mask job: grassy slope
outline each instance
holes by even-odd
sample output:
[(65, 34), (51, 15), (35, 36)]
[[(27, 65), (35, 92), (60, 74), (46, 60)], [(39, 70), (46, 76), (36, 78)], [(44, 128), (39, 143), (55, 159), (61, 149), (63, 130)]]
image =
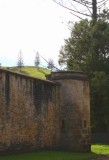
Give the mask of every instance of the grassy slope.
[[(45, 75), (50, 74), (50, 70), (45, 69), (40, 67), (28, 66), (23, 67), (21, 69), (21, 73), (26, 74), (30, 76), (37, 77), (38, 78), (45, 79)], [(9, 69), (16, 72), (20, 72), (20, 69), (17, 67), (9, 67)]]
[(96, 157), (95, 158), (102, 154), (107, 155), (109, 155), (109, 145), (92, 145), (92, 152), (90, 153), (82, 153), (66, 152), (59, 152), (51, 151), (43, 152), (45, 151), (41, 152), (37, 152), (29, 153), (14, 155), (6, 156), (0, 156), (0, 160), (89, 160), (91, 158), (92, 160), (92, 157)]

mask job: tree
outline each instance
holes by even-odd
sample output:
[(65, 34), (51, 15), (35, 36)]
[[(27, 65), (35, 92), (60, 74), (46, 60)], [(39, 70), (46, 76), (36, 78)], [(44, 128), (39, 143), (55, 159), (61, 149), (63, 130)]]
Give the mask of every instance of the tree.
[(36, 67), (38, 67), (40, 63), (40, 57), (38, 52), (37, 51), (35, 58), (34, 63)]
[(61, 65), (66, 63), (68, 69), (73, 69), (91, 72), (98, 71), (102, 71), (104, 70), (108, 72), (109, 74), (109, 65), (108, 67), (109, 59), (109, 23), (103, 19), (99, 19), (93, 27), (93, 21), (83, 20), (75, 24), (71, 32), (71, 37), (66, 40), (65, 39), (65, 44), (66, 45), (62, 46), (59, 57), (59, 62)]
[(91, 92), (90, 90), (91, 96), (91, 114), (92, 130), (94, 132), (109, 132), (109, 95), (108, 97), (109, 93), (109, 86), (108, 81), (109, 83), (109, 74), (107, 74), (103, 71), (101, 71), (97, 72), (99, 71), (93, 73), (93, 76), (90, 80), (90, 88)]
[(51, 70), (53, 70), (54, 66), (54, 64), (53, 59), (49, 59), (48, 62), (47, 68)]
[(18, 58), (17, 65), (20, 69), (20, 73), (21, 71), (21, 69), (24, 65), (23, 59), (22, 50), (19, 50)]
[(80, 22), (76, 22), (73, 28), (72, 29), (70, 38), (66, 39), (65, 41), (65, 45), (61, 47), (59, 58), (59, 62), (62, 66), (62, 64), (66, 64), (67, 65), (67, 69), (71, 70), (84, 71), (88, 73), (89, 74), (91, 97), (91, 119), (92, 131), (101, 132), (109, 130), (109, 95), (109, 84), (108, 86), (109, 78), (109, 25), (108, 20), (103, 14), (96, 22), (93, 26), (93, 21), (85, 20), (81, 20)]
[(70, 11), (71, 14), (79, 18), (80, 19), (84, 19), (90, 17), (94, 18), (92, 19), (97, 19), (97, 18), (102, 11), (106, 5), (107, 0), (83, 0), (79, 1), (81, 0), (53, 0), (53, 1), (66, 9)]

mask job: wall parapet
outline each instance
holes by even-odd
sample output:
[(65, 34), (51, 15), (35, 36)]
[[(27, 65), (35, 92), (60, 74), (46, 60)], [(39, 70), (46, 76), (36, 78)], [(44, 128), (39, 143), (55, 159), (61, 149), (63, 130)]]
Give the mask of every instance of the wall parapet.
[(65, 79), (69, 79), (82, 80), (89, 80), (89, 79), (86, 73), (82, 72), (70, 71), (56, 71), (58, 72), (53, 72), (49, 75), (45, 76), (48, 78), (46, 79), (53, 80)]
[(9, 70), (10, 69), (6, 69), (0, 68), (0, 73), (3, 72), (7, 73), (18, 76), (23, 77), (30, 79), (37, 80), (47, 83), (51, 83), (55, 85), (57, 85), (57, 83), (46, 79), (46, 80), (39, 78), (38, 78), (31, 76), (21, 73)]

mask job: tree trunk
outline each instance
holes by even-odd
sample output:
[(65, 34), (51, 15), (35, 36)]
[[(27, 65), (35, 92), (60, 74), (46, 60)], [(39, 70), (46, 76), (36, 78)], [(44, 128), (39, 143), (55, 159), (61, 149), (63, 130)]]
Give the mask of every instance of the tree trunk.
[(97, 0), (92, 0), (92, 11), (93, 9), (92, 14), (93, 12), (92, 17), (93, 20), (97, 20)]

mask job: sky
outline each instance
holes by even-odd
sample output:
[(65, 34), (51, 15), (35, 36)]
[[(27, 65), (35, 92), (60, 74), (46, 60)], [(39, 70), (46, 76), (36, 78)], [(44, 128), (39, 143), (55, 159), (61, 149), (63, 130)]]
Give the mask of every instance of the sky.
[(72, 15), (66, 10), (55, 3), (51, 0), (0, 0), (0, 62), (2, 66), (16, 66), (17, 64), (19, 51), (22, 50), (23, 59), (25, 67), (26, 66), (34, 66), (35, 52), (39, 52), (39, 54), (47, 60), (49, 59), (53, 59), (55, 65), (57, 66), (58, 64), (58, 59), (59, 51), (61, 47), (64, 43), (64, 39), (68, 38), (70, 35), (70, 31), (66, 25), (65, 23), (70, 20)]

